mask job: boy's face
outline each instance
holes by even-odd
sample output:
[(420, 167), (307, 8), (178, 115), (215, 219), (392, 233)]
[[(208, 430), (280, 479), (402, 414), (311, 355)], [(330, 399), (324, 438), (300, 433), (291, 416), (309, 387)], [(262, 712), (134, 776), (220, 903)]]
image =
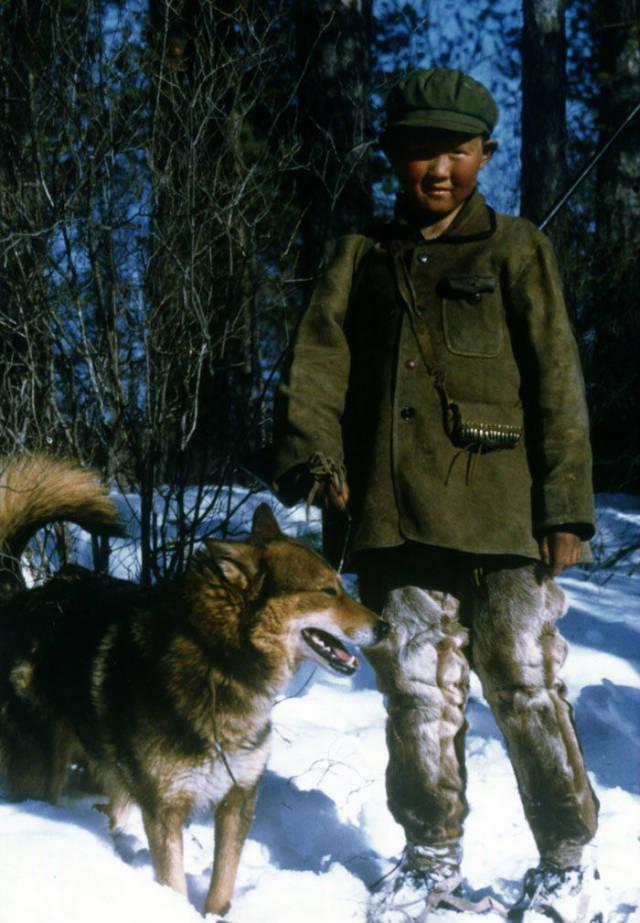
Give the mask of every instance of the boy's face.
[(496, 147), (496, 142), (483, 139), (480, 135), (472, 136), (442, 129), (425, 129), (403, 140), (389, 152), (390, 159), (402, 186), (403, 191), (410, 201), (429, 217), (437, 220), (445, 217), (457, 209), (474, 190), (478, 173), (489, 161)]

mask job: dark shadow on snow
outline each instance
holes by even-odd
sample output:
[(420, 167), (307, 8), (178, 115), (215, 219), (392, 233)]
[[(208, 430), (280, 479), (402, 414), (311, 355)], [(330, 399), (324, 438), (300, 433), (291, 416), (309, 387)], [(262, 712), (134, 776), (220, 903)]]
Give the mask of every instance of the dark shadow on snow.
[(576, 724), (582, 742), (587, 768), (594, 772), (599, 783), (608, 787), (618, 786), (632, 793), (640, 794), (640, 689), (617, 685), (604, 678), (601, 684), (584, 687), (575, 705)]
[(303, 791), (287, 780), (268, 770), (262, 777), (256, 815), (250, 834), (251, 838), (263, 844), (269, 849), (272, 862), (279, 868), (295, 871), (321, 872), (334, 862), (341, 863), (368, 886), (381, 875), (381, 867), (378, 857), (370, 847), (364, 834), (355, 827), (339, 819), (334, 802), (320, 790)]
[(617, 656), (631, 663), (640, 664), (640, 632), (626, 625), (600, 619), (582, 610), (571, 609), (558, 622), (558, 628), (563, 636), (570, 644), (574, 643)]

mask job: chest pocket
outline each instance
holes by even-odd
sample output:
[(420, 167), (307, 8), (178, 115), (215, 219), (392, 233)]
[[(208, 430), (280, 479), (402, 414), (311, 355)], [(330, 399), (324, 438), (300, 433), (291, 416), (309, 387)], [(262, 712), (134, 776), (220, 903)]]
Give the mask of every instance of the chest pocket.
[(449, 351), (456, 355), (489, 358), (498, 355), (502, 347), (503, 335), (502, 304), (497, 290), (497, 281), (494, 276), (474, 274), (447, 275), (441, 282), (444, 338)]

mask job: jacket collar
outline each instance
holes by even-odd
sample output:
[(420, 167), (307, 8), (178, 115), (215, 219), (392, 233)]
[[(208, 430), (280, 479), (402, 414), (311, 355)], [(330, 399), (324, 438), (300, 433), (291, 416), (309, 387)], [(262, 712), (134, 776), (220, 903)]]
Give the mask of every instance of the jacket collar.
[(451, 224), (442, 235), (429, 241), (425, 240), (420, 233), (420, 215), (416, 215), (400, 195), (396, 203), (396, 219), (385, 227), (379, 238), (388, 242), (393, 241), (403, 249), (412, 246), (430, 244), (456, 244), (485, 239), (493, 235), (496, 229), (496, 220), (495, 211), (488, 205), (480, 192), (476, 190), (467, 199)]

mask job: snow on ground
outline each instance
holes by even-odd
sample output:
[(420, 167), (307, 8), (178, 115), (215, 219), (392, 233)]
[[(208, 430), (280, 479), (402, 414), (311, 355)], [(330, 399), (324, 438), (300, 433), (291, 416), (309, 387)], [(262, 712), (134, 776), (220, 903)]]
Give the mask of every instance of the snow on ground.
[[(268, 769), (262, 781), (256, 817), (242, 858), (230, 923), (364, 923), (368, 886), (391, 868), (403, 845), (401, 832), (386, 810), (384, 788), (385, 752), (383, 703), (370, 670), (365, 664), (352, 680), (337, 679), (318, 668), (313, 683), (305, 685), (313, 669), (306, 665), (274, 712), (275, 735)], [(0, 923), (196, 923), (208, 885), (212, 858), (212, 827), (206, 815), (197, 815), (184, 833), (189, 900), (155, 884), (139, 814), (115, 844), (109, 838), (106, 818), (93, 807), (97, 796), (75, 795), (56, 807), (33, 801), (13, 805), (0, 800)], [(570, 598), (570, 609), (560, 625), (572, 647), (564, 672), (594, 786), (601, 803), (601, 824), (594, 850), (611, 901), (610, 923), (640, 923), (640, 578), (640, 552), (636, 550), (604, 566), (574, 570), (561, 581)], [(507, 903), (516, 897), (523, 872), (536, 861), (535, 848), (521, 809), (513, 774), (497, 730), (474, 678), (469, 713), (468, 766), (471, 812), (466, 825), (464, 875), (477, 894), (492, 893)], [(599, 497), (599, 530), (595, 548), (600, 562), (640, 539), (640, 500), (623, 496)], [(307, 523), (303, 510), (288, 515), (292, 534), (317, 530), (317, 518)], [(459, 921), (459, 914), (438, 914), (443, 923)], [(495, 923), (501, 918), (492, 912), (481, 919)]]

